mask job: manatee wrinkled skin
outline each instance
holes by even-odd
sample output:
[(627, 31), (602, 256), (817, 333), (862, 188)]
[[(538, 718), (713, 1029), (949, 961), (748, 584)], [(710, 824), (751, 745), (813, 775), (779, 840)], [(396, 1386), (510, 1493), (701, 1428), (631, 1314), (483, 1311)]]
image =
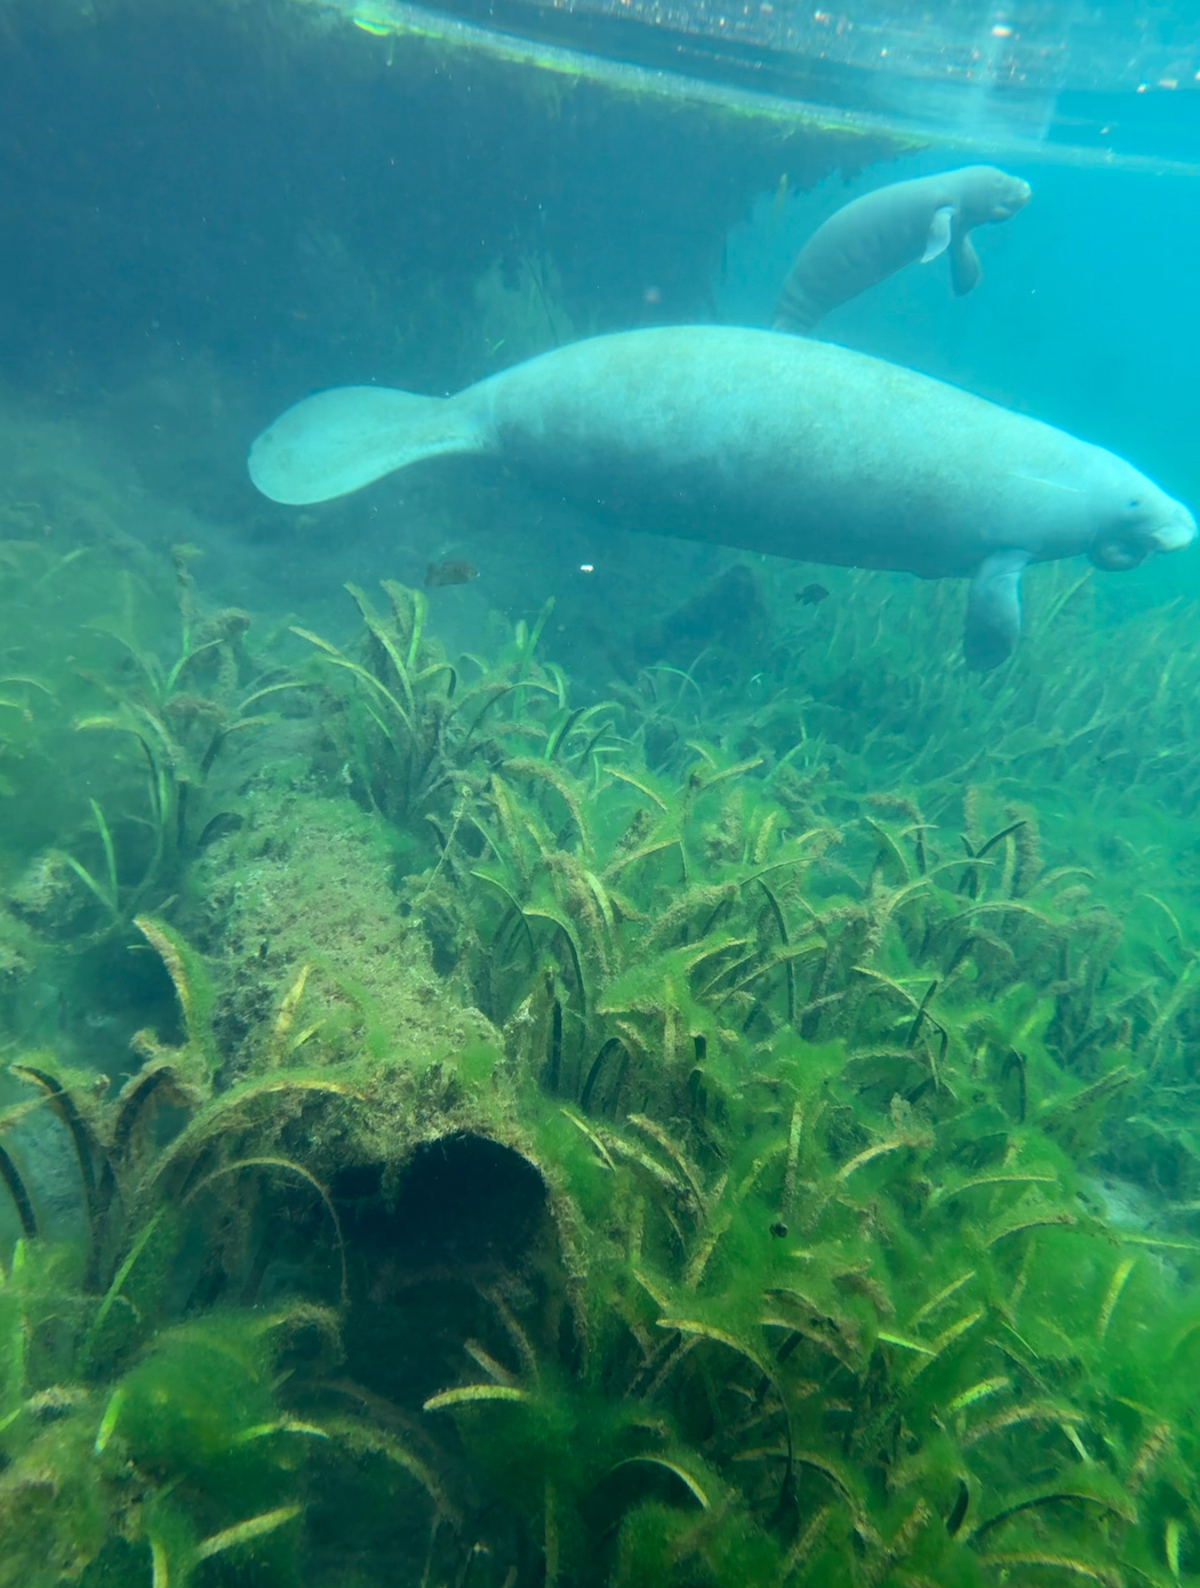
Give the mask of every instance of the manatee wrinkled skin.
[(949, 252), (953, 288), (959, 296), (973, 289), (983, 272), (968, 233), (976, 226), (1007, 220), (1027, 203), (1032, 191), (1027, 183), (992, 166), (973, 166), (877, 188), (845, 205), (819, 227), (797, 256), (779, 297), (773, 323), (776, 330), (805, 334), (833, 309), (908, 265)]
[(620, 333), (571, 344), (522, 363), (445, 400), (375, 387), (334, 388), (291, 407), (253, 443), (250, 476), (264, 495), (289, 504), (309, 503), (343, 495), (420, 460), (448, 454), (491, 455), (545, 490), (628, 527), (819, 563), (971, 578), (966, 649), (972, 667), (991, 668), (1011, 653), (1020, 629), (1019, 576), (1024, 564), (1087, 554), (1099, 568), (1132, 567), (1151, 553), (1185, 547), (1197, 533), (1191, 513), (1121, 458), (1051, 427), (921, 374), (831, 344), (760, 330), (687, 325)]

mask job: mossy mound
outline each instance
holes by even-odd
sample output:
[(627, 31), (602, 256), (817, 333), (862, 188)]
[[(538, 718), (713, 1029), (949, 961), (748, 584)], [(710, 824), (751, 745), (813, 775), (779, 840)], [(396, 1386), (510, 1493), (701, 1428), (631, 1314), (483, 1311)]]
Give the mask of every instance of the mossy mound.
[(286, 1044), (297, 1053), (307, 1042), (318, 1038), (326, 1063), (368, 1054), (422, 1070), (440, 1058), (478, 1044), (499, 1043), (495, 1029), (481, 1013), (460, 1003), (456, 989), (433, 972), (428, 944), (416, 920), (404, 914), (393, 883), (397, 858), (378, 825), (347, 801), (263, 784), (249, 792), (243, 826), (213, 842), (195, 869), (187, 930), (211, 960), (218, 984), (213, 1024), (218, 1045), (235, 1073), (242, 1067), (236, 1055), (269, 1039), (279, 1020), (279, 996), (305, 976), (294, 1006)]

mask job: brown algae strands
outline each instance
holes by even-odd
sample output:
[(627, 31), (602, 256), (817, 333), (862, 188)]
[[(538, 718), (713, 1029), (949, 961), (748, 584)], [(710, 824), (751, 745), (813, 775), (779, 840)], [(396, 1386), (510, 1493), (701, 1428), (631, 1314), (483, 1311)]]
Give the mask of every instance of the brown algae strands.
[(528, 1402), (531, 1398), (529, 1392), (517, 1386), (494, 1383), (483, 1383), (457, 1387), (435, 1394), (423, 1403), (423, 1410), (428, 1411), (440, 1410), (487, 1401)]
[(300, 1515), (304, 1507), (298, 1504), (291, 1504), (259, 1515), (204, 1539), (196, 1548), (196, 1561), (202, 1561), (238, 1545), (252, 1541), (269, 1533)]
[(1134, 1256), (1127, 1256), (1117, 1265), (1102, 1303), (1097, 1320), (1096, 1334), (1099, 1339), (1103, 1339), (1107, 1333), (1113, 1314), (1137, 1260)]
[(1009, 1391), (1012, 1387), (1012, 1379), (1005, 1375), (998, 1375), (979, 1382), (962, 1392), (946, 1404), (947, 1413), (955, 1415), (996, 1394)]

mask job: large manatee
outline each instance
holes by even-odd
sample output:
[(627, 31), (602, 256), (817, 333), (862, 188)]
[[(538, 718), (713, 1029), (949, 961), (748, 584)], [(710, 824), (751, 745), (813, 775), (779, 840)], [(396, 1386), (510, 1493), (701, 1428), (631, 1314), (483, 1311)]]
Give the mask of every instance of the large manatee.
[(730, 545), (805, 561), (971, 579), (965, 645), (968, 665), (985, 670), (1006, 659), (1020, 635), (1019, 577), (1026, 563), (1087, 554), (1101, 569), (1129, 569), (1153, 552), (1184, 548), (1197, 532), (1190, 512), (1116, 455), (931, 378), (837, 346), (762, 330), (687, 326), (612, 334), (568, 345), (515, 366), (445, 400), (371, 386), (327, 389), (292, 406), (252, 444), (248, 469), (259, 491), (279, 502), (300, 505), (338, 497), (418, 461), (448, 454), (491, 455), (552, 493), (633, 528)]

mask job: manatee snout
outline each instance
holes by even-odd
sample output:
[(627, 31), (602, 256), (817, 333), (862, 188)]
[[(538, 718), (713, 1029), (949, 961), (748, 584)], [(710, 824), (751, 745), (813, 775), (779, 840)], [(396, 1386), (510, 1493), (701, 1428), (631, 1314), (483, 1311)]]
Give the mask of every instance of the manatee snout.
[(961, 191), (957, 200), (959, 226), (970, 228), (981, 224), (1002, 222), (1011, 218), (1028, 203), (1032, 195), (1032, 188), (1028, 182), (994, 166), (967, 167), (957, 173)]
[(1021, 179), (1005, 175), (1005, 183), (996, 194), (991, 213), (991, 220), (999, 222), (1009, 219), (1027, 204), (1033, 194), (1030, 184)]
[(1135, 499), (1130, 502), (1131, 521), (1106, 534), (1098, 536), (1088, 554), (1095, 566), (1106, 571), (1122, 571), (1135, 567), (1155, 552), (1165, 553), (1179, 551), (1190, 545), (1198, 535), (1195, 517), (1183, 504), (1164, 497), (1152, 506)]
[(1180, 503), (1173, 503), (1174, 511), (1170, 518), (1154, 535), (1155, 549), (1161, 552), (1171, 552), (1184, 549), (1196, 539), (1197, 533), (1196, 520), (1190, 511)]

